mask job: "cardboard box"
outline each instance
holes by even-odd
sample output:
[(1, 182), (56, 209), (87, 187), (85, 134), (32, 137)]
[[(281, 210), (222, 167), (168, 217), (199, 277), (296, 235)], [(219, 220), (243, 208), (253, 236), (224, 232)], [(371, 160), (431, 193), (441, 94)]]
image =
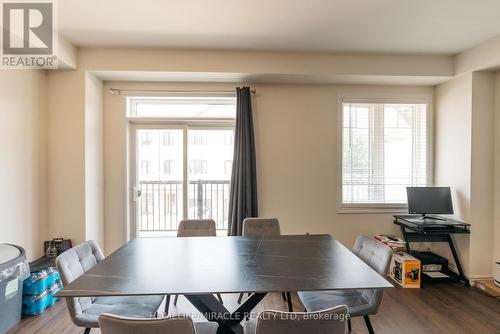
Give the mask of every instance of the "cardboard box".
[(500, 287), (499, 287), (495, 285), (493, 280), (477, 280), (479, 281), (475, 281), (474, 286), (481, 291), (491, 296), (495, 297), (500, 298)]
[(389, 273), (391, 278), (404, 288), (420, 288), (421, 278), (421, 264), (419, 260), (412, 256), (406, 253), (394, 253), (391, 262), (390, 269)]

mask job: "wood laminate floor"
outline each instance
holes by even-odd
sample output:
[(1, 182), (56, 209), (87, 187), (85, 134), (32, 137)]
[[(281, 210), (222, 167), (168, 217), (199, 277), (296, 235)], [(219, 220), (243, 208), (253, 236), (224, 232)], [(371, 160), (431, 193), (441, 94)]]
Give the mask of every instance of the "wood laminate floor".
[[(370, 317), (376, 333), (392, 334), (409, 333), (478, 333), (482, 334), (491, 333), (500, 333), (500, 300), (485, 295), (472, 288), (465, 288), (462, 284), (433, 284), (421, 289), (403, 289), (398, 287), (386, 290), (381, 308), (376, 316)], [(64, 300), (55, 305), (40, 316), (25, 318), (7, 333), (27, 333), (47, 334), (51, 333), (72, 334), (83, 333), (83, 329), (74, 326), (69, 317)], [(280, 294), (268, 294), (264, 300), (259, 304), (256, 311), (267, 309), (287, 310), (287, 305), (283, 302)], [(185, 298), (181, 297), (176, 308), (171, 304), (170, 313), (186, 313), (193, 314), (197, 312)], [(363, 320), (359, 318), (353, 318), (353, 333), (367, 333)], [(237, 295), (223, 295), (225, 305), (230, 309), (236, 308), (237, 302)], [(304, 310), (296, 295), (293, 296), (295, 310)], [(100, 330), (91, 330), (96, 334)]]

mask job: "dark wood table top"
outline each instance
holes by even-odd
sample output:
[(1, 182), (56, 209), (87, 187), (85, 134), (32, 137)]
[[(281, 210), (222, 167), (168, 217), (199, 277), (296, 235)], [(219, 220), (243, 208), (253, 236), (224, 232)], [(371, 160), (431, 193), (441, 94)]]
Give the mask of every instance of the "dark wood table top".
[(297, 236), (259, 237), (206, 237), (184, 238), (140, 238), (132, 240), (57, 293), (57, 297), (138, 295), (236, 293), (251, 292), (309, 291), (370, 288), (387, 288), (393, 286), (339, 242), (328, 235), (301, 235)]

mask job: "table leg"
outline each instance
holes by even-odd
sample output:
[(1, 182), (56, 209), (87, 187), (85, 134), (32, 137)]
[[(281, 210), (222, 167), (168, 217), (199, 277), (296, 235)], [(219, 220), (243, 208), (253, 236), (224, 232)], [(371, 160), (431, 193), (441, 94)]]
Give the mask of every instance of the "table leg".
[(402, 226), (400, 226), (403, 238), (403, 240), (407, 243), (405, 244), (406, 252), (409, 253), (411, 252), (411, 249), (409, 241), (407, 240), (406, 231), (404, 227)]
[(223, 304), (219, 301), (212, 294), (208, 295), (184, 295), (202, 314), (207, 320), (217, 322), (219, 326), (217, 333), (220, 334), (243, 334), (243, 327), (240, 323), (244, 320), (261, 300), (265, 297), (266, 293), (254, 293), (248, 298), (232, 313), (225, 308)]
[(468, 279), (466, 278), (457, 252), (455, 248), (452, 236), (448, 233), (448, 241), (454, 260), (455, 263), (459, 272), (459, 276), (461, 280), (463, 280), (466, 287), (470, 287), (470, 283)]

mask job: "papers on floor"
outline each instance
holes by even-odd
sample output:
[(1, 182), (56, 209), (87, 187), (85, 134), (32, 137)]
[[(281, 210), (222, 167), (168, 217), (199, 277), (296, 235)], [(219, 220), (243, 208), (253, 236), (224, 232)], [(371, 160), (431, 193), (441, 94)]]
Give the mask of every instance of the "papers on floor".
[(441, 272), (431, 271), (427, 271), (429, 272), (422, 272), (426, 275), (432, 278), (449, 278), (449, 276)]
[(401, 252), (405, 250), (406, 242), (403, 240), (393, 235), (380, 234), (382, 235), (378, 235), (374, 236), (375, 239), (385, 244), (391, 248), (394, 252)]

